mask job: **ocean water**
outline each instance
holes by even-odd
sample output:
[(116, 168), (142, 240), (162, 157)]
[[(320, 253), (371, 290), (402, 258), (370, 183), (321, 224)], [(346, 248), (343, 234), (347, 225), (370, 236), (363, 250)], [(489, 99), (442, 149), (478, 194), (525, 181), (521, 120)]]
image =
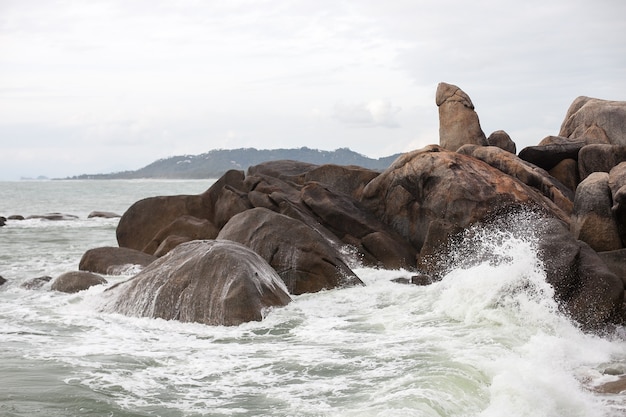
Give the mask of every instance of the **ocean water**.
[[(472, 244), (491, 256), (484, 262), (463, 262), (451, 269), (441, 282), (422, 287), (393, 283), (392, 278), (411, 275), (405, 271), (388, 271), (354, 266), (366, 286), (297, 296), (289, 306), (269, 311), (264, 320), (235, 327), (218, 327), (100, 313), (105, 285), (74, 294), (50, 292), (49, 285), (29, 291), (20, 285), (35, 277), (75, 270), (84, 251), (93, 247), (115, 245), (116, 219), (86, 218), (94, 210), (122, 213), (134, 200), (153, 195), (200, 193), (210, 186), (211, 181), (153, 181), (25, 181), (0, 183), (0, 215), (60, 212), (79, 216), (78, 220), (58, 221), (34, 220), (10, 221), (0, 229), (0, 275), (9, 280), (0, 289), (0, 416), (439, 416), (626, 416), (626, 394), (602, 394), (596, 388), (617, 378), (613, 374), (626, 372), (626, 332), (621, 327), (601, 337), (584, 333), (559, 312), (534, 251), (531, 234), (508, 235), (486, 230)], [(106, 277), (110, 285), (129, 277)]]

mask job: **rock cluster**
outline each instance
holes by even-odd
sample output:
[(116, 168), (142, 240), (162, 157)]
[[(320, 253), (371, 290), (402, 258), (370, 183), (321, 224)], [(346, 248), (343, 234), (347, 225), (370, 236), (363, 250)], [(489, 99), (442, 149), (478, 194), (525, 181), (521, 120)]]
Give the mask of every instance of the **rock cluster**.
[[(584, 326), (594, 328), (624, 320), (624, 282), (626, 261), (626, 164), (620, 150), (625, 144), (626, 103), (580, 98), (572, 104), (560, 133), (516, 154), (516, 145), (505, 131), (496, 131), (486, 139), (469, 96), (455, 85), (440, 83), (436, 96), (440, 119), (440, 143), (404, 154), (382, 172), (353, 166), (317, 165), (293, 161), (273, 161), (250, 167), (247, 172), (232, 170), (225, 174), (203, 194), (153, 197), (136, 202), (121, 218), (116, 233), (121, 252), (111, 254), (111, 248), (81, 264), (81, 269), (103, 272), (127, 262), (121, 258), (143, 252), (147, 266), (131, 280), (108, 289), (108, 310), (129, 314), (226, 325), (261, 319), (266, 309), (287, 304), (292, 295), (363, 284), (353, 271), (354, 264), (412, 271), (417, 277), (398, 281), (426, 284), (438, 279), (445, 264), (449, 242), (473, 225), (493, 224), (516, 213), (533, 213), (536, 218), (533, 229), (547, 278), (564, 309)], [(596, 156), (608, 151), (612, 157)]]

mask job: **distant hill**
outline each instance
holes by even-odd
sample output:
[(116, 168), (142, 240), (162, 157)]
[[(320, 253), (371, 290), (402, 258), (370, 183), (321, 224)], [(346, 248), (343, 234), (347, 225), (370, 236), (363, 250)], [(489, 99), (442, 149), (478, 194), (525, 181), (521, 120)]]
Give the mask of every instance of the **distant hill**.
[(219, 178), (227, 171), (232, 169), (245, 170), (249, 167), (264, 162), (276, 160), (294, 160), (316, 164), (355, 165), (375, 170), (385, 170), (400, 154), (376, 159), (370, 158), (352, 151), (347, 148), (341, 148), (334, 151), (324, 151), (303, 147), (298, 149), (286, 149), (260, 150), (253, 148), (243, 148), (231, 150), (214, 150), (198, 155), (174, 156), (158, 160), (144, 167), (134, 171), (128, 171), (106, 174), (85, 174), (73, 177), (69, 179), (144, 179), (148, 178), (171, 179), (194, 179)]

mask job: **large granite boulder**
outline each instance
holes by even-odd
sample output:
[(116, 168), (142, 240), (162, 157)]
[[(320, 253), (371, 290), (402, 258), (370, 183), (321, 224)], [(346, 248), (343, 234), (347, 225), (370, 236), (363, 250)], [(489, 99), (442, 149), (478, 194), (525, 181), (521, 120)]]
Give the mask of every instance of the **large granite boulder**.
[(480, 220), (492, 212), (511, 206), (528, 205), (540, 208), (566, 221), (570, 218), (551, 201), (528, 186), (497, 169), (475, 158), (455, 152), (448, 151), (438, 146), (433, 145), (416, 151), (410, 152), (400, 157), (386, 170), (368, 184), (363, 191), (361, 203), (368, 209), (391, 227), (418, 250), (423, 246), (430, 224), (434, 220), (442, 220), (460, 227), (466, 227)]
[(239, 242), (257, 253), (269, 263), (283, 280), (291, 294), (301, 294), (339, 287), (362, 285), (361, 281), (346, 264), (341, 253), (320, 234), (300, 221), (264, 208), (255, 208), (233, 216), (220, 232), (217, 240), (227, 240)]
[(107, 280), (100, 276), (89, 272), (81, 271), (72, 271), (60, 275), (52, 281), (51, 290), (68, 293), (74, 293), (85, 290), (93, 286), (106, 284)]
[(110, 298), (104, 306), (103, 310), (134, 316), (148, 317), (216, 325), (237, 325), (251, 321), (260, 321), (269, 308), (283, 306), (290, 302), (290, 297), (282, 280), (263, 258), (244, 246), (234, 242), (209, 240), (188, 242), (180, 245), (147, 267), (133, 278), (110, 288), (106, 293)]
[[(215, 239), (219, 231), (215, 225), (210, 220), (198, 218), (187, 214), (183, 214), (175, 219), (169, 224), (161, 229), (143, 249), (143, 252), (157, 256), (161, 256), (174, 247), (176, 247), (170, 243), (176, 239), (179, 242), (195, 240), (208, 240)], [(167, 240), (169, 244), (162, 244)], [(157, 254), (160, 247), (161, 249)]]
[(459, 152), (474, 157), (484, 162), (506, 174), (515, 178), (527, 185), (535, 189), (548, 198), (562, 210), (565, 214), (569, 215), (572, 211), (574, 194), (570, 189), (566, 187), (544, 170), (536, 166), (525, 161), (513, 154), (505, 151), (497, 147), (489, 146), (484, 147), (473, 145), (465, 145), (457, 151)]
[(570, 138), (586, 138), (595, 142), (626, 146), (626, 101), (612, 101), (582, 96), (575, 99), (568, 110), (561, 127), (559, 135)]
[(571, 226), (571, 231), (575, 238), (583, 241), (596, 251), (610, 251), (620, 249), (622, 245), (617, 225), (611, 209), (613, 204), (609, 182), (609, 174), (604, 172), (594, 172), (580, 183), (576, 190)]
[(624, 293), (624, 283), (607, 266), (595, 251), (582, 241), (575, 239), (565, 224), (556, 219), (544, 218), (536, 229), (538, 244), (537, 251), (544, 265), (546, 272), (546, 280), (554, 287), (556, 299), (562, 302), (567, 312), (578, 322), (587, 328), (598, 328), (607, 324), (620, 321), (623, 313)]
[[(366, 265), (394, 269), (414, 267), (416, 250), (390, 227), (360, 205), (354, 198), (364, 187), (365, 180), (374, 178), (379, 174), (366, 170), (360, 170), (349, 167), (348, 172), (337, 169), (334, 165), (313, 166), (292, 161), (272, 161), (251, 168), (245, 182), (249, 186), (248, 199), (253, 206), (266, 208), (300, 221), (336, 247), (348, 245), (353, 249), (359, 261)], [(331, 172), (346, 174), (346, 184), (340, 185), (340, 181), (332, 177)], [(286, 168), (286, 172), (294, 175), (280, 174), (280, 167)], [(359, 192), (350, 192), (349, 184)], [(331, 185), (319, 181), (327, 178)]]
[[(158, 239), (159, 234), (164, 229), (169, 227), (167, 234), (172, 235), (180, 235), (170, 226), (183, 215), (208, 220), (219, 229), (234, 215), (251, 207), (243, 188), (244, 172), (232, 170), (226, 173), (205, 192), (197, 195), (160, 196), (147, 198), (134, 203), (123, 215), (117, 227), (116, 233), (119, 246), (144, 251), (156, 251), (153, 240)], [(187, 232), (181, 232), (183, 236)]]
[(589, 144), (580, 150), (578, 158), (578, 167), (581, 181), (594, 172), (609, 172), (614, 167), (622, 162), (626, 161), (626, 145), (596, 144)]
[(139, 268), (142, 268), (148, 265), (156, 259), (156, 257), (134, 249), (115, 247), (100, 247), (87, 250), (83, 255), (79, 263), (79, 270), (108, 275), (119, 275), (134, 271)]
[(373, 266), (382, 267), (387, 269), (414, 268), (416, 251), (402, 236), (362, 207), (358, 202), (349, 197), (338, 194), (316, 182), (310, 182), (301, 189), (301, 199), (306, 206), (324, 226), (345, 243), (354, 246), (363, 256), (362, 260)]
[(436, 93), (436, 103), (439, 113), (439, 126), (440, 146), (448, 150), (455, 151), (462, 146), (466, 144), (471, 144), (484, 146), (488, 145), (487, 139), (481, 128), (478, 116), (474, 109), (474, 105), (468, 95), (457, 86), (441, 82), (438, 86)]
[(566, 138), (554, 137), (547, 137), (539, 145), (526, 147), (519, 152), (519, 157), (524, 160), (546, 170), (550, 170), (562, 161), (566, 159), (578, 160), (578, 155), (580, 151), (587, 143), (582, 140), (571, 140)]

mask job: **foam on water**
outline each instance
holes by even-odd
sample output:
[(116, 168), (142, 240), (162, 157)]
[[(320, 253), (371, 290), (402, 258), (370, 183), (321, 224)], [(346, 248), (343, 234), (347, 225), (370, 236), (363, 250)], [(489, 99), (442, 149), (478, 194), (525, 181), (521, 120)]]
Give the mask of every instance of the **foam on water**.
[[(449, 269), (441, 281), (425, 287), (392, 283), (391, 279), (411, 273), (360, 268), (354, 270), (367, 286), (297, 296), (288, 306), (271, 310), (264, 321), (223, 328), (97, 312), (106, 287), (94, 287), (74, 295), (19, 288), (39, 268), (61, 272), (75, 266), (83, 248), (48, 249), (38, 262), (21, 255), (0, 272), (11, 281), (0, 288), (0, 377), (4, 385), (0, 395), (0, 414), (10, 416), (197, 416), (204, 415), (249, 416), (591, 416), (616, 417), (626, 414), (626, 394), (607, 395), (594, 392), (595, 386), (616, 377), (605, 374), (606, 368), (626, 369), (626, 343), (621, 328), (612, 336), (600, 337), (584, 333), (559, 310), (535, 253), (532, 233), (525, 233), (527, 224), (515, 231), (477, 230), (455, 250)], [(108, 276), (109, 286), (128, 278)], [(25, 237), (46, 234), (46, 228)], [(99, 223), (85, 222), (84, 228), (95, 227)], [(86, 245), (98, 247), (99, 237)]]

